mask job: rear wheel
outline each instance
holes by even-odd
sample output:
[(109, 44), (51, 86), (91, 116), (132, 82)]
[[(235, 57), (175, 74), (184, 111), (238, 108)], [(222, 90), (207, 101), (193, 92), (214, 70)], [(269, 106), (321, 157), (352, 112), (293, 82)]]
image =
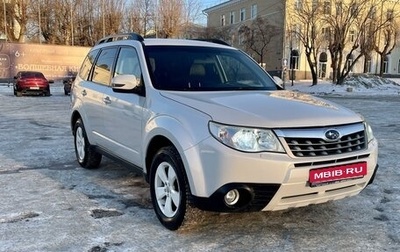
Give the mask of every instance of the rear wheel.
[(184, 171), (183, 164), (178, 152), (174, 147), (168, 146), (160, 149), (155, 156), (151, 165), (150, 178), (150, 189), (153, 206), (156, 214), (160, 222), (169, 230), (177, 230), (182, 224), (185, 216), (187, 199), (188, 186)]
[(99, 167), (102, 157), (102, 155), (98, 153), (91, 147), (87, 137), (83, 123), (80, 118), (78, 119), (75, 124), (74, 129), (74, 142), (76, 157), (80, 166), (81, 166), (88, 169), (94, 169)]

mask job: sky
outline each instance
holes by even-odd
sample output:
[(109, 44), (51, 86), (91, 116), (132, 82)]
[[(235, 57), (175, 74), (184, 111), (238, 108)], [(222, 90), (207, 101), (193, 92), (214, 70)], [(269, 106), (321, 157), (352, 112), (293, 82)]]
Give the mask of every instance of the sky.
[(229, 1), (227, 0), (202, 0), (201, 2), (205, 8), (208, 8), (214, 6), (223, 2)]
[[(201, 5), (201, 11), (208, 8), (219, 4), (225, 2), (229, 0), (202, 0), (200, 1)], [(202, 25), (206, 25), (207, 21), (206, 15), (201, 14), (198, 23), (200, 23)]]

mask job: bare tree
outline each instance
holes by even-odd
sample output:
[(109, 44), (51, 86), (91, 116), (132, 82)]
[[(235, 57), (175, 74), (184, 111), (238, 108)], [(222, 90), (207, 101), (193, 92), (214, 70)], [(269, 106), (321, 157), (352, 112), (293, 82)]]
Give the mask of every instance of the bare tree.
[(338, 84), (342, 84), (344, 80), (352, 70), (353, 66), (357, 63), (360, 58), (368, 56), (373, 48), (371, 44), (374, 40), (370, 38), (376, 38), (378, 31), (387, 25), (390, 21), (386, 16), (380, 15), (377, 23), (377, 10), (381, 10), (385, 7), (396, 5), (398, 3), (388, 0), (380, 0), (362, 1), (352, 0), (348, 2), (343, 2), (340, 0), (334, 2), (336, 9), (333, 15), (324, 17), (324, 21), (332, 27), (332, 33), (329, 40), (329, 50), (331, 55), (332, 61), (333, 81)]
[(183, 0), (158, 0), (157, 16), (158, 24), (157, 32), (161, 38), (162, 37), (167, 38), (178, 37), (181, 32), (183, 21), (184, 7), (183, 9), (184, 4)]
[(323, 28), (321, 17), (324, 15), (329, 15), (331, 11), (330, 6), (325, 4), (321, 5), (315, 5), (307, 3), (299, 4), (294, 7), (292, 14), (289, 18), (289, 25), (287, 33), (292, 37), (289, 38), (292, 44), (294, 39), (298, 39), (304, 48), (307, 61), (311, 72), (312, 80), (312, 85), (316, 85), (318, 82), (318, 66), (317, 61), (321, 46), (327, 33), (329, 33), (329, 29)]
[(154, 15), (153, 16), (155, 5), (154, 7), (155, 2), (151, 0), (134, 0), (126, 9), (126, 13), (125, 15), (126, 19), (122, 21), (126, 24), (124, 28), (128, 32), (135, 32), (143, 35), (144, 36), (148, 36), (151, 31), (153, 27), (154, 21), (153, 19)]
[(224, 41), (229, 41), (231, 37), (230, 32), (231, 34), (231, 30), (230, 27), (226, 26), (221, 26), (223, 27), (206, 27), (199, 33), (199, 37), (205, 39), (218, 39)]
[(94, 19), (95, 21), (94, 12), (95, 6), (93, 5), (92, 0), (73, 0), (74, 2), (73, 9), (74, 13), (73, 17), (74, 31), (74, 37), (75, 45), (88, 46), (93, 45), (98, 38), (95, 34)]
[(387, 56), (391, 53), (398, 43), (400, 38), (399, 25), (400, 24), (393, 19), (391, 22), (386, 23), (386, 25), (382, 26), (380, 30), (378, 32), (378, 39), (375, 40), (374, 48), (373, 49), (379, 54), (380, 58), (379, 76), (383, 76), (384, 70), (384, 63)]
[(239, 35), (243, 37), (242, 43), (244, 46), (246, 51), (250, 54), (255, 53), (258, 57), (260, 63), (264, 63), (264, 57), (267, 53), (269, 48), (268, 47), (274, 37), (275, 37), (281, 33), (281, 30), (276, 26), (270, 24), (266, 18), (257, 17), (249, 26), (245, 25), (241, 26), (239, 30)]
[(25, 36), (27, 32), (27, 26), (30, 19), (29, 12), (29, 0), (11, 0), (9, 1), (5, 1), (0, 5), (1, 9), (0, 14), (1, 26), (0, 30), (4, 35), (7, 40), (10, 41), (24, 42)]

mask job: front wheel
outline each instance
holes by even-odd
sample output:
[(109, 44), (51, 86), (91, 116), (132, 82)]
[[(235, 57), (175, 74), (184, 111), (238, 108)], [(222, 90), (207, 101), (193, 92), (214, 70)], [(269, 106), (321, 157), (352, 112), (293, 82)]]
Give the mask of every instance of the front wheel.
[(169, 230), (177, 230), (182, 225), (185, 215), (187, 198), (188, 186), (184, 171), (183, 164), (178, 152), (174, 147), (168, 146), (160, 149), (154, 157), (151, 167), (150, 176), (150, 188), (152, 203), (156, 214), (160, 222)]
[(80, 118), (78, 119), (75, 124), (74, 129), (74, 142), (76, 157), (80, 166), (81, 166), (88, 169), (94, 169), (99, 167), (102, 157), (102, 155), (98, 153), (91, 147), (87, 137), (83, 123)]

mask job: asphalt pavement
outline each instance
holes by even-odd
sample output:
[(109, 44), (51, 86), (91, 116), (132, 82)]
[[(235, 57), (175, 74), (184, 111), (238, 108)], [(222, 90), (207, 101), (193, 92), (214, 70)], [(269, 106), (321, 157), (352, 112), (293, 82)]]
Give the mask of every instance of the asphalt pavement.
[(400, 141), (399, 120), (400, 96), (389, 96), (325, 97), (363, 114), (372, 126), (380, 145), (379, 162), (380, 167), (375, 182), (357, 196), (324, 204), (275, 212), (223, 214), (190, 210), (190, 218), (182, 229), (174, 232), (165, 229), (158, 221), (151, 205), (148, 186), (141, 177), (105, 158), (98, 170), (81, 169), (75, 159), (73, 140), (69, 123), (70, 97), (64, 95), (61, 84), (52, 85), (52, 97), (14, 97), (10, 87), (0, 85), (0, 251), (155, 251), (398, 251), (400, 247), (400, 172), (399, 161)]

